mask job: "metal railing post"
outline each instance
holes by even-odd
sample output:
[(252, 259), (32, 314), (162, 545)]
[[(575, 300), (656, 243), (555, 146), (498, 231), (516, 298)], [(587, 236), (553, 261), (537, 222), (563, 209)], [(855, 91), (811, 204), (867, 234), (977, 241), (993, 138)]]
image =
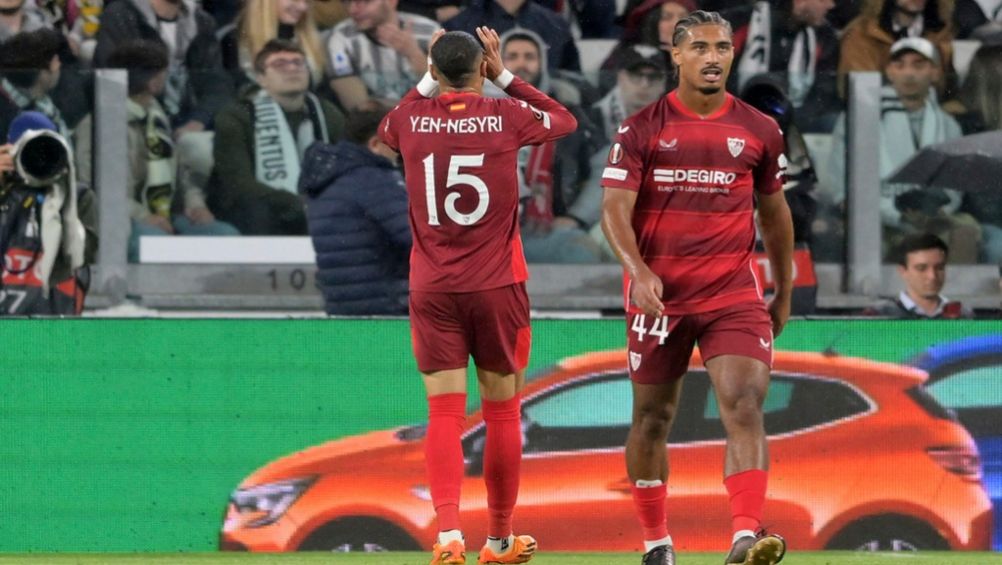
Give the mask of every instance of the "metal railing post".
[(880, 288), (882, 235), (880, 215), (880, 169), (879, 160), (881, 139), (879, 134), (881, 75), (875, 72), (854, 73), (849, 74), (847, 138), (846, 148), (847, 194), (847, 290), (851, 293), (872, 296), (877, 294)]
[(127, 247), (131, 229), (128, 205), (128, 185), (129, 167), (127, 131), (127, 71), (115, 69), (101, 69), (95, 71), (94, 141), (94, 188), (97, 195), (99, 211), (99, 249), (93, 291), (107, 298), (112, 305), (124, 302), (128, 289), (128, 270)]

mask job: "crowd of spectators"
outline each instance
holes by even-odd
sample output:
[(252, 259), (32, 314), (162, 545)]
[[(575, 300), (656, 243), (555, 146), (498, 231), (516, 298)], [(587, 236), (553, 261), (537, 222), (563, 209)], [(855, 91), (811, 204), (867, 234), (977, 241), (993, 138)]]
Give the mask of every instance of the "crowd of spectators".
[[(129, 191), (133, 234), (129, 255), (135, 260), (138, 235), (316, 235), (307, 205), (331, 208), (319, 190), (341, 178), (353, 178), (350, 190), (384, 195), (377, 202), (405, 198), (382, 169), (396, 161), (369, 146), (364, 125), (351, 120), (393, 105), (425, 71), (428, 40), (437, 29), (470, 31), (483, 24), (502, 32), (505, 63), (511, 70), (564, 103), (578, 117), (579, 131), (558, 143), (524, 148), (520, 159), (523, 205), (522, 237), (531, 262), (584, 263), (613, 260), (596, 224), (601, 206), (601, 168), (620, 121), (675, 87), (670, 51), (676, 21), (695, 9), (717, 10), (734, 25), (735, 58), (728, 89), (778, 119), (784, 130), (792, 165), (787, 194), (796, 216), (798, 241), (811, 247), (817, 261), (844, 260), (846, 74), (855, 71), (878, 71), (886, 77), (880, 103), (880, 175), (866, 186), (880, 192), (886, 260), (904, 239), (915, 233), (934, 233), (950, 245), (950, 263), (1002, 262), (1002, 195), (888, 183), (889, 175), (924, 146), (964, 135), (1002, 129), (1002, 0), (553, 0), (0, 0), (0, 134), (20, 111), (41, 111), (74, 143), (81, 182), (92, 184), (93, 128), (91, 68), (128, 69)], [(348, 155), (357, 168), (300, 183), (309, 145), (328, 144), (325, 155)], [(980, 41), (965, 74), (954, 68), (954, 42), (960, 38)], [(369, 219), (384, 228), (380, 249), (406, 245), (380, 211)], [(811, 136), (830, 140), (831, 152), (809, 152)], [(355, 206), (369, 201), (359, 193)]]

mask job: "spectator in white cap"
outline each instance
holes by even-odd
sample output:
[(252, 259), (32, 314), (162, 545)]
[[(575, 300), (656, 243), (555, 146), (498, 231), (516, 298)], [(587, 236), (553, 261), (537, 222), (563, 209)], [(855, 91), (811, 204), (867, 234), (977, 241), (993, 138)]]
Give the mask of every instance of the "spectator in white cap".
[[(886, 181), (898, 168), (910, 159), (923, 147), (962, 136), (960, 125), (940, 106), (932, 87), (941, 73), (939, 52), (930, 41), (917, 37), (907, 37), (897, 41), (891, 46), (888, 64), (883, 68), (887, 84), (881, 91), (879, 134), (880, 138), (879, 179), (873, 179), (872, 187), (881, 191), (880, 213), (884, 229), (883, 242), (886, 250), (893, 249), (905, 235), (912, 233), (931, 232), (946, 240), (951, 250), (950, 261), (956, 263), (976, 263), (981, 231), (975, 219), (968, 214), (958, 214), (963, 193), (905, 184), (893, 184)], [(845, 115), (838, 121), (833, 136), (832, 152), (826, 185), (833, 190), (830, 196), (838, 206), (845, 200)]]

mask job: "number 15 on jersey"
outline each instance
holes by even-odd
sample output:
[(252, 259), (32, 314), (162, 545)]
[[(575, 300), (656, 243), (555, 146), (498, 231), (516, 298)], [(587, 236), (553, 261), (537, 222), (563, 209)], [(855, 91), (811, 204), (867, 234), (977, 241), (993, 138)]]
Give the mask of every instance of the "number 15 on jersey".
[[(477, 155), (452, 155), (450, 159), (446, 181), (446, 189), (463, 185), (474, 187), (478, 199), (475, 209), (468, 214), (457, 211), (456, 203), (460, 197), (459, 191), (450, 191), (445, 196), (443, 204), (446, 215), (455, 223), (464, 226), (473, 225), (485, 216), (490, 201), (488, 189), (483, 180), (474, 174), (460, 172), (460, 167), (482, 167), (484, 159), (484, 154)], [(429, 154), (423, 159), (428, 219), (429, 225), (437, 226), (441, 225), (439, 217), (436, 194), (435, 171), (435, 154)]]

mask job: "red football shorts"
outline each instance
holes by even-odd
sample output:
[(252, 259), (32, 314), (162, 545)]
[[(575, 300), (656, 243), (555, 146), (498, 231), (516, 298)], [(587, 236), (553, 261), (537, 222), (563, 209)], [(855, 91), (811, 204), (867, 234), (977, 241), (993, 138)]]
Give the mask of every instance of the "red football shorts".
[(703, 361), (722, 355), (739, 355), (760, 360), (771, 368), (773, 355), (772, 321), (762, 302), (745, 302), (704, 313), (655, 318), (639, 313), (627, 313), (628, 361), (631, 379), (639, 384), (666, 384), (683, 376), (687, 371), (694, 346), (698, 343)]
[(525, 368), (528, 362), (531, 340), (528, 297), (524, 283), (517, 283), (505, 287), (468, 293), (429, 292), (411, 291), (409, 302), (412, 344), (419, 371), (425, 373), (467, 367), (471, 355), (477, 367), (500, 373), (513, 373)]

